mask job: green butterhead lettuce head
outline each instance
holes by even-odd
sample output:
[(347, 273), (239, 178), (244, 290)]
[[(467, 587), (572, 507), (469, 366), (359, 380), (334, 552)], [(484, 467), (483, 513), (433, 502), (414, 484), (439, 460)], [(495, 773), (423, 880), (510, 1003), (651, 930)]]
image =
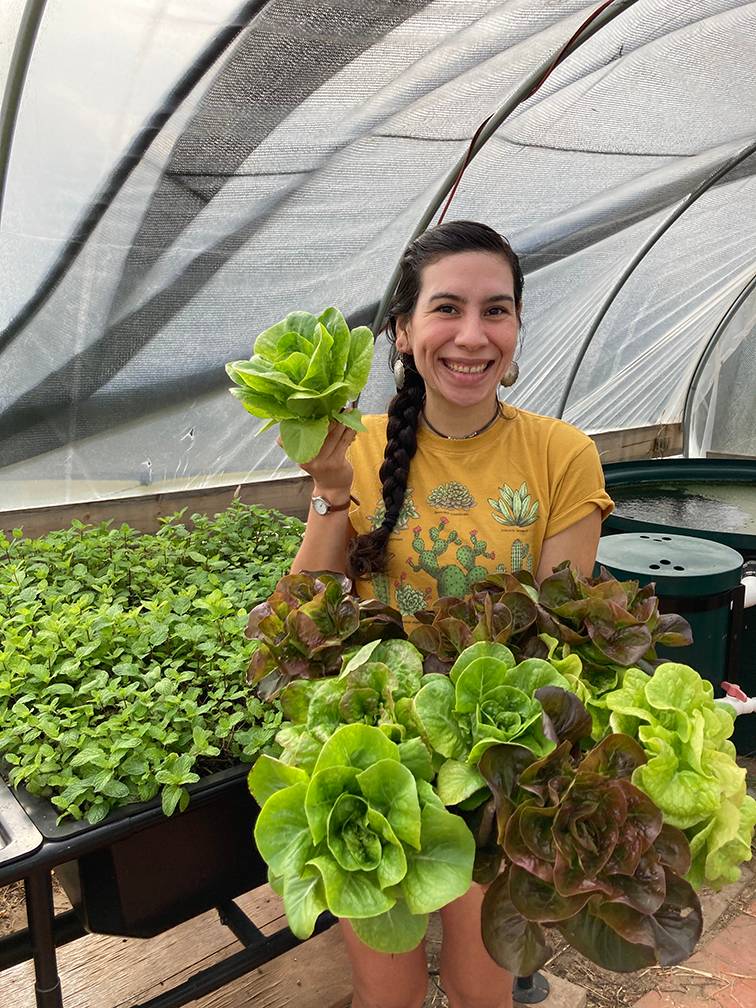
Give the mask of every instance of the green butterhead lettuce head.
[(279, 422), (283, 448), (289, 457), (297, 463), (307, 462), (318, 454), (327, 434), (330, 422), (335, 420), (355, 430), (362, 430), (361, 415), (357, 409), (343, 411), (346, 404), (356, 398), (366, 384), (372, 362), (374, 343), (371, 330), (363, 326), (350, 330), (341, 313), (332, 306), (316, 316), (304, 311), (294, 312), (256, 337), (252, 359), (228, 363), (225, 370), (236, 385), (229, 390), (252, 415), (269, 421), (261, 431)]
[(735, 763), (735, 749), (729, 739), (733, 729), (733, 717), (730, 706), (713, 700), (713, 687), (689, 666), (667, 661), (657, 667), (652, 677), (633, 667), (625, 671), (622, 688), (604, 696), (612, 730), (637, 736), (649, 760), (633, 773), (633, 784), (646, 793), (663, 812), (665, 822), (686, 832), (693, 858), (687, 878), (695, 887), (705, 883), (715, 888), (738, 879), (740, 863), (751, 859), (751, 840), (756, 819), (756, 802), (746, 791), (746, 771)]
[(350, 921), (360, 938), (378, 951), (398, 953), (411, 950), (423, 939), (429, 914), (464, 894), (471, 884), (475, 842), (462, 819), (445, 810), (426, 781), (418, 780), (402, 761), (402, 749), (377, 727), (353, 722), (337, 728), (321, 748), (314, 764), (307, 769), (266, 756), (257, 761), (249, 777), (251, 792), (261, 807), (255, 828), (255, 840), (282, 896), (291, 929), (300, 938), (310, 937), (319, 914), (326, 909)]
[(516, 665), (513, 654), (505, 645), (481, 640), (462, 651), (447, 676), (431, 675), (413, 699), (413, 715), (423, 737), (438, 755), (455, 762), (439, 771), (439, 793), (447, 804), (456, 804), (472, 796), (472, 785), (483, 786), (477, 773), (466, 772), (459, 762), (474, 767), (487, 749), (500, 743), (515, 741), (541, 756), (554, 747), (554, 742), (544, 735), (543, 707), (534, 694), (545, 686), (567, 687), (567, 681), (549, 662), (539, 659), (527, 659)]

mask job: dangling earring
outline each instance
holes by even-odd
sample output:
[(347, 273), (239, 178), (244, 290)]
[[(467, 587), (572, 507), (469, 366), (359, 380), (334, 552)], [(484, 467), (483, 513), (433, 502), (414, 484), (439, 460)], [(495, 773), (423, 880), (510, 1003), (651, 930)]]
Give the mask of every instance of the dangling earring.
[(510, 387), (514, 385), (519, 376), (519, 367), (516, 361), (512, 361), (500, 380), (500, 385), (504, 387)]
[(393, 373), (397, 392), (401, 391), (404, 386), (406, 377), (406, 372), (404, 364), (400, 356), (398, 356), (393, 365)]

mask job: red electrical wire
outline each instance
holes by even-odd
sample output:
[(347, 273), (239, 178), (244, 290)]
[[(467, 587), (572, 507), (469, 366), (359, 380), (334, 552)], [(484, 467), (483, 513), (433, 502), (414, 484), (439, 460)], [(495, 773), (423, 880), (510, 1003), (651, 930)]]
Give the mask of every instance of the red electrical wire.
[[(580, 26), (559, 52), (552, 63), (527, 94), (523, 96), (521, 101), (525, 101), (531, 97), (540, 89), (547, 79), (565, 57), (569, 48), (588, 25), (606, 8), (615, 0), (605, 0)], [(438, 219), (437, 224), (441, 224), (455, 195), (464, 173), (472, 158), (472, 152), (476, 141), (479, 135), (491, 118), (490, 116), (484, 119), (476, 130), (470, 142), (465, 159), (457, 175), (445, 204)]]

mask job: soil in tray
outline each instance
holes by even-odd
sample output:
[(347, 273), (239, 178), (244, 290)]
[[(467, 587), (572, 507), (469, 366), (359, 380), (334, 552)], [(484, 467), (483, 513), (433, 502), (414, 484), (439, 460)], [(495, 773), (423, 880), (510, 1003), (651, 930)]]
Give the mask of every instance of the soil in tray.
[(624, 518), (652, 522), (656, 524), (695, 530), (717, 529), (722, 533), (756, 535), (756, 484), (740, 483), (691, 482), (685, 483), (661, 482), (629, 486), (619, 485), (610, 489), (615, 502), (617, 515)]

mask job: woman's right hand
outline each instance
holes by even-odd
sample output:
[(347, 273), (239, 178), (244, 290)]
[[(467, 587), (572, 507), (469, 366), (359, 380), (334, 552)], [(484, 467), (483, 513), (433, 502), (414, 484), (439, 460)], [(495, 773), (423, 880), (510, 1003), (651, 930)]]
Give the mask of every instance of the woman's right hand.
[(347, 449), (354, 439), (356, 432), (335, 420), (330, 423), (329, 430), (320, 452), (311, 460), (300, 466), (312, 477), (314, 484), (314, 494), (325, 497), (329, 502), (336, 505), (347, 501), (350, 495), (353, 478), (353, 469), (346, 457)]

